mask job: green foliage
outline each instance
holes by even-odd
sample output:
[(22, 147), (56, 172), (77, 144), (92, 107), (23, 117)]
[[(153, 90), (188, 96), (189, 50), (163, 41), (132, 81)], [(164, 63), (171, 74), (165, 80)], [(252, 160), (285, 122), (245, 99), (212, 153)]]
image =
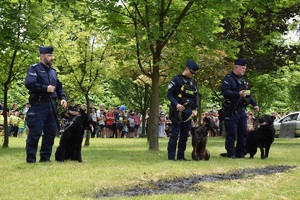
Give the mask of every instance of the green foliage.
[[(105, 74), (107, 63), (106, 64), (107, 36), (104, 32), (100, 35), (98, 31), (100, 29), (87, 22), (84, 24), (78, 19), (78, 15), (83, 14), (89, 10), (78, 8), (78, 12), (69, 12), (65, 11), (64, 15), (57, 18), (56, 28), (53, 28), (53, 32), (51, 32), (49, 38), (56, 47), (56, 67), (60, 73), (62, 82), (64, 83), (64, 87), (68, 95), (72, 99), (76, 99), (80, 101), (84, 101), (87, 105), (89, 100), (95, 99), (89, 95), (96, 96), (102, 95), (104, 91), (103, 83), (105, 82)], [(56, 12), (61, 11), (58, 8)]]
[[(183, 1), (179, 0), (167, 1), (144, 0), (78, 1), (73, 0), (15, 1), (3, 0), (0, 4), (0, 81), (1, 89), (0, 98), (3, 99), (8, 91), (8, 105), (17, 102), (23, 105), (27, 100), (27, 91), (23, 85), (27, 68), (38, 61), (37, 46), (42, 45), (53, 45), (55, 49), (55, 67), (63, 84), (69, 100), (74, 99), (78, 102), (86, 104), (88, 100), (97, 103), (102, 103), (109, 107), (114, 107), (123, 104), (134, 107), (148, 107), (150, 98), (154, 100), (152, 109), (156, 109), (160, 103), (165, 107), (169, 103), (166, 97), (167, 85), (172, 76), (183, 71), (187, 58), (192, 58), (202, 67), (195, 76), (200, 95), (201, 108), (219, 103), (219, 89), (221, 79), (232, 70), (232, 60), (237, 57), (247, 58), (250, 62), (246, 76), (250, 83), (253, 95), (259, 103), (263, 112), (299, 110), (299, 61), (299, 43), (286, 41), (281, 36), (291, 30), (299, 30), (299, 4), (298, 0), (284, 1), (266, 0), (214, 1), (199, 0), (195, 1)], [(140, 78), (149, 88), (142, 84), (135, 82)], [(287, 23), (288, 19), (293, 19), (293, 23)]]
[(27, 68), (36, 61), (37, 55), (37, 48), (36, 43), (40, 34), (44, 31), (47, 21), (43, 21), (39, 19), (41, 11), (41, 7), (35, 6), (31, 3), (22, 3), (18, 4), (17, 2), (13, 3), (5, 0), (0, 2), (0, 15), (1, 19), (0, 26), (0, 46), (1, 50), (0, 55), (0, 82), (2, 87), (5, 84), (10, 84), (14, 80), (19, 80), (23, 79)]
[(239, 47), (239, 52), (236, 57), (242, 58), (246, 58), (250, 61), (249, 66), (255, 67), (255, 70), (265, 72), (276, 71), (280, 67), (287, 65), (287, 60), (296, 62), (299, 51), (298, 45), (286, 45), (282, 39), (282, 35), (287, 33), (289, 29), (289, 25), (287, 21), (295, 16), (299, 15), (299, 1), (275, 1), (269, 0), (267, 1), (257, 1), (253, 2), (247, 1), (242, 4), (244, 9), (241, 9), (238, 16), (232, 16), (229, 14), (222, 20), (223, 24), (224, 32), (220, 34), (220, 38), (233, 39), (243, 43)]
[(127, 78), (128, 79), (111, 80), (110, 84), (110, 88), (114, 95), (119, 98), (122, 103), (122, 105), (125, 105), (128, 109), (137, 110), (140, 112), (145, 113), (147, 108), (149, 108), (150, 102), (150, 97), (151, 93), (149, 92), (149, 88), (150, 86), (146, 84), (139, 84), (135, 82), (131, 79)]
[(275, 75), (257, 73), (253, 73), (251, 81), (253, 84), (253, 89), (251, 89), (251, 94), (255, 99), (259, 105), (260, 106), (260, 110), (262, 113), (266, 113), (270, 111), (271, 110), (266, 110), (266, 108), (269, 108), (277, 110), (276, 105), (274, 105), (274, 99), (276, 99), (281, 86), (276, 79)]
[(291, 108), (290, 110), (293, 111), (299, 111), (300, 109), (300, 103), (299, 105), (300, 97), (300, 84), (298, 83), (291, 87), (291, 89), (289, 91), (289, 96), (288, 94), (289, 98), (286, 100), (288, 101)]
[(283, 67), (275, 73), (268, 74), (264, 74), (257, 72), (250, 72), (249, 76), (252, 89), (252, 94), (258, 102), (260, 106), (263, 113), (269, 113), (272, 111), (280, 112), (281, 111), (299, 111), (299, 104), (297, 103), (299, 100), (299, 92), (298, 88), (299, 78), (299, 66), (292, 65), (288, 67)]

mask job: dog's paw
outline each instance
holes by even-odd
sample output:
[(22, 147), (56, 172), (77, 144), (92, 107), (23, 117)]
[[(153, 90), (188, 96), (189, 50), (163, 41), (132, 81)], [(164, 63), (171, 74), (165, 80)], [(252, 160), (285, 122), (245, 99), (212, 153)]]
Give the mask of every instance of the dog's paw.
[(206, 149), (204, 155), (204, 160), (209, 160), (210, 158), (210, 153), (208, 149)]

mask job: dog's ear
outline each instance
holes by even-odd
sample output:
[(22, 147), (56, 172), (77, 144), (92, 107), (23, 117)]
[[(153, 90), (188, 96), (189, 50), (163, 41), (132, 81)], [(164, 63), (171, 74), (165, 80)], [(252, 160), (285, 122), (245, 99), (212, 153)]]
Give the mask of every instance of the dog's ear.
[(275, 116), (271, 116), (272, 122), (273, 123), (275, 121), (276, 117)]
[(203, 123), (208, 124), (209, 122), (209, 118), (208, 117), (204, 117), (203, 119)]
[(195, 134), (195, 132), (197, 128), (196, 127), (192, 127), (191, 131), (190, 132), (193, 137)]
[(79, 113), (80, 111), (80, 115), (86, 114), (85, 111), (85, 109), (84, 111), (81, 107)]

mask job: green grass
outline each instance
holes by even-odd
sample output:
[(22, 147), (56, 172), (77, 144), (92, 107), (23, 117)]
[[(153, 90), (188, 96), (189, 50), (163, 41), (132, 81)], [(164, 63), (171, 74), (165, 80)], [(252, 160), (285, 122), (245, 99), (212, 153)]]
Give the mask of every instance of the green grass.
[(151, 181), (166, 180), (182, 177), (188, 177), (198, 175), (207, 175), (221, 173), (231, 173), (237, 170), (247, 168), (261, 168), (272, 165), (287, 165), (296, 167), (286, 172), (268, 175), (258, 175), (243, 179), (212, 182), (201, 182), (196, 185), (197, 190), (179, 194), (164, 194), (149, 196), (125, 197), (113, 197), (109, 199), (237, 199), (285, 199), (300, 199), (300, 172), (299, 168), (300, 158), (300, 142), (299, 138), (289, 139), (276, 138), (271, 148), (269, 158), (262, 161), (257, 153), (254, 159), (229, 159), (220, 157), (219, 153), (224, 152), (224, 138), (209, 138), (208, 148), (211, 153), (211, 159), (207, 161), (191, 161), (191, 140), (189, 138), (186, 156), (190, 161), (184, 162), (167, 161), (167, 138), (159, 139), (160, 152), (149, 151), (147, 142), (145, 138), (131, 139), (106, 139), (92, 138), (89, 147), (83, 147), (82, 153), (83, 157), (83, 163), (68, 161), (61, 163), (55, 162), (53, 156), (59, 141), (56, 137), (51, 163), (44, 163), (26, 164), (25, 159), (25, 137), (22, 138), (10, 138), (9, 148), (0, 148), (0, 199), (94, 199), (103, 192), (112, 192), (121, 191), (138, 186), (147, 186)]

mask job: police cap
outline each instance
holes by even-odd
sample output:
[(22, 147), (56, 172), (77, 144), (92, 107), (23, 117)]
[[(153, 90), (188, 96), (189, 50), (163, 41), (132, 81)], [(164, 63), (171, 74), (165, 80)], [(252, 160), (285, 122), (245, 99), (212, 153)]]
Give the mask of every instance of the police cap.
[(194, 60), (190, 59), (187, 61), (187, 62), (186, 66), (194, 71), (195, 71), (199, 70), (199, 66), (196, 64)]
[(234, 65), (244, 66), (247, 67), (247, 61), (244, 59), (237, 59), (235, 60), (234, 61)]
[(40, 46), (39, 49), (40, 54), (52, 54), (54, 50), (55, 49), (51, 46)]

